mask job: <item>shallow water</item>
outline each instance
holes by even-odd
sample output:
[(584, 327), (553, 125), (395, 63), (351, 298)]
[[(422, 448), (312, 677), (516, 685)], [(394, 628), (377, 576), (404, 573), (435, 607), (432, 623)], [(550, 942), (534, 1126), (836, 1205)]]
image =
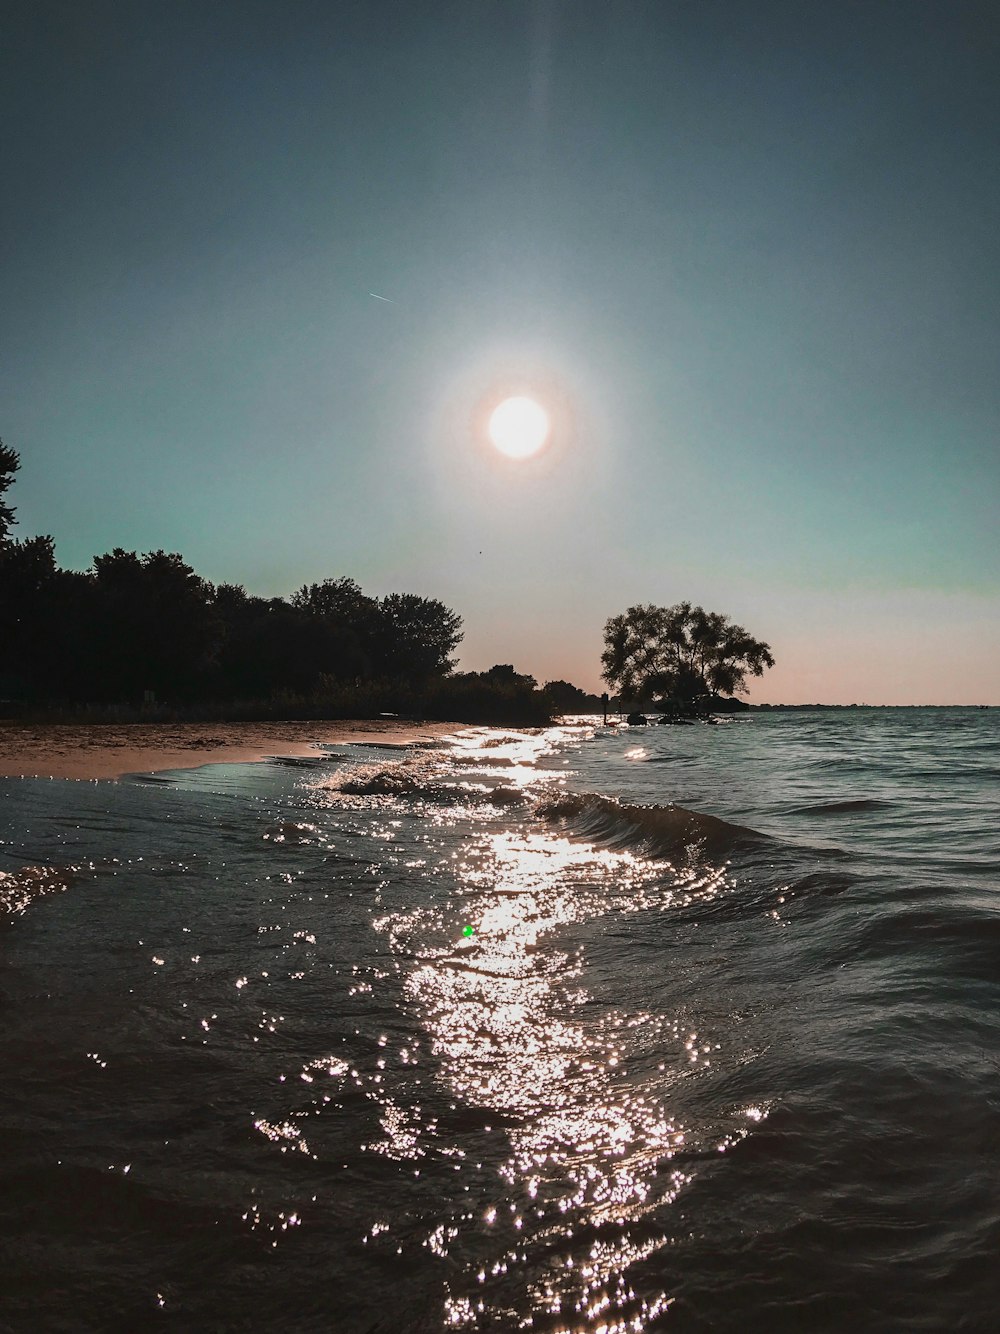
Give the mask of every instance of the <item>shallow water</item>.
[(998, 1299), (1000, 1056), (997, 788), (1000, 736), (996, 710), (854, 710), (756, 714), (716, 726), (608, 729), (589, 724), (530, 735), (469, 728), (437, 746), (337, 747), (309, 761), (223, 766), (113, 784), (1, 780), (0, 876), (0, 1329), (133, 1330), (149, 1319), (173, 1330), (993, 1330)]

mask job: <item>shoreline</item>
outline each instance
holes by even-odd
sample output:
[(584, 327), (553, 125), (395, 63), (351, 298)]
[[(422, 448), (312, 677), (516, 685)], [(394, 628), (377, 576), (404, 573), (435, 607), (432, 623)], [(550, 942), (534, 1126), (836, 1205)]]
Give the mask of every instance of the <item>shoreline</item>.
[(115, 781), (127, 775), (202, 767), (209, 764), (260, 762), (272, 757), (304, 757), (317, 754), (316, 747), (323, 744), (360, 743), (398, 744), (450, 735), (463, 724), (435, 722), (421, 724), (402, 719), (214, 723), (46, 724), (0, 723), (0, 778), (35, 778)]

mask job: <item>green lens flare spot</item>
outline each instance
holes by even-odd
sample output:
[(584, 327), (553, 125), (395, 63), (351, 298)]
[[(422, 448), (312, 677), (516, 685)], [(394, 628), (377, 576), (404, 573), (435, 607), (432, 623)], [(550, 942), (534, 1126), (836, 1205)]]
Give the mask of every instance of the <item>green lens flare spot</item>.
[(474, 928), (470, 925), (466, 925), (463, 929), (463, 936), (467, 937), (471, 937), (474, 933)]

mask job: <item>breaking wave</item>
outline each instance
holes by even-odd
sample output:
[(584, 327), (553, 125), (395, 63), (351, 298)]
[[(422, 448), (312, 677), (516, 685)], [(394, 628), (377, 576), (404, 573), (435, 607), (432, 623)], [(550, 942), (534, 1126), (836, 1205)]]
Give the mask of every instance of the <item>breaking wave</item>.
[(491, 775), (489, 782), (478, 782), (470, 778), (456, 778), (453, 767), (454, 756), (444, 763), (439, 755), (425, 753), (387, 762), (379, 761), (356, 766), (344, 772), (334, 774), (317, 785), (323, 792), (342, 797), (381, 797), (439, 804), (512, 806), (521, 804), (525, 799), (523, 792), (498, 775)]

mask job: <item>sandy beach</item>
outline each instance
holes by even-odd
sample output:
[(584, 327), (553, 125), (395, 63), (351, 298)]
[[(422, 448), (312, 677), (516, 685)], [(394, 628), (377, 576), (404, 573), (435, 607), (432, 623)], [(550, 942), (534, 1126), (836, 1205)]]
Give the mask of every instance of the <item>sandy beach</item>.
[(114, 780), (131, 773), (146, 773), (218, 763), (253, 762), (273, 756), (298, 757), (313, 755), (318, 744), (376, 741), (385, 744), (444, 735), (455, 730), (455, 724), (438, 723), (418, 724), (395, 719), (346, 721), (75, 725), (0, 723), (0, 777), (34, 777), (83, 780)]

